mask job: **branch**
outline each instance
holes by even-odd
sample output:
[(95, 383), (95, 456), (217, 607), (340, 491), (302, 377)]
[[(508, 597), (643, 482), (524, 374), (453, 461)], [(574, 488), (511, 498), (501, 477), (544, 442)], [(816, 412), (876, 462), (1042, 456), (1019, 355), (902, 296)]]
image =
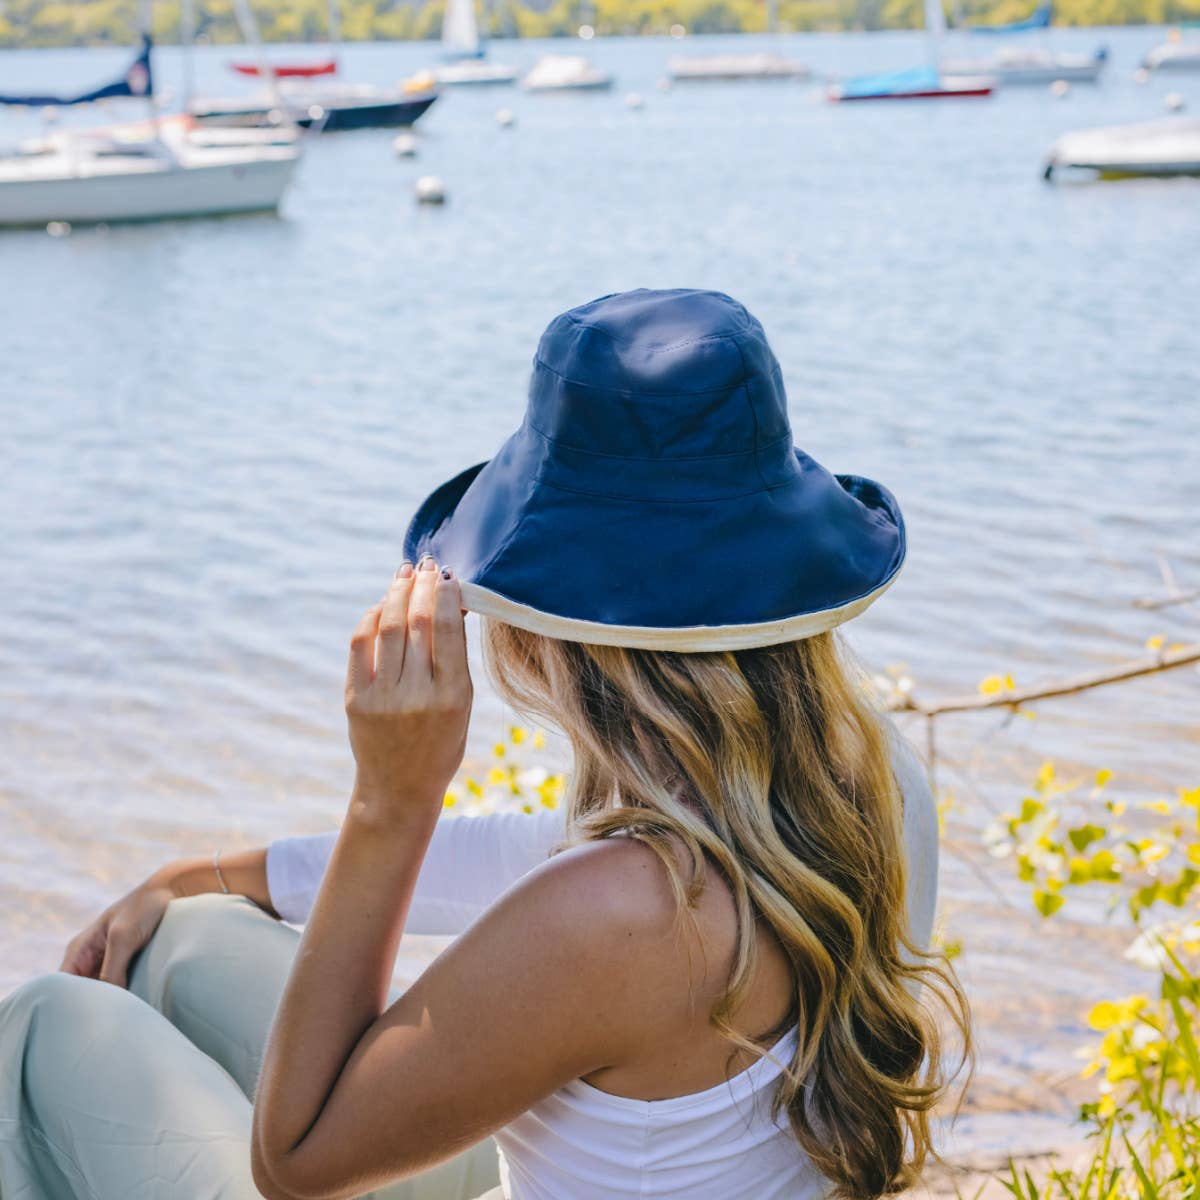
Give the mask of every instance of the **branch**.
[(1078, 693), (1112, 683), (1157, 673), (1200, 661), (1200, 645), (1186, 645), (1176, 649), (1129, 662), (1101, 671), (1038, 687), (1010, 690), (994, 695), (976, 695), (957, 698), (934, 704), (922, 704), (909, 694), (888, 704), (891, 711), (910, 711), (930, 718), (946, 713), (1002, 708), (1015, 709), (1024, 703)]

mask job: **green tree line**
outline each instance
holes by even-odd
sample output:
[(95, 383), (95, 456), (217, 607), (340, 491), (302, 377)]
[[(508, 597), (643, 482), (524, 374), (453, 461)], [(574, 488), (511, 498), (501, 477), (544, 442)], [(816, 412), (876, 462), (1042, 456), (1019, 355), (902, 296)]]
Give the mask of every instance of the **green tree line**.
[[(495, 38), (572, 36), (585, 19), (600, 34), (664, 34), (677, 23), (691, 33), (764, 32), (768, 21), (766, 0), (552, 0), (548, 7), (532, 8), (516, 0), (489, 0), (480, 15), (481, 25)], [(132, 44), (135, 38), (138, 0), (0, 0), (0, 47)], [(915, 28), (922, 26), (922, 0), (778, 0), (778, 28), (795, 31), (880, 30)], [(429, 39), (439, 37), (445, 0), (341, 0), (342, 36), (349, 41)], [(1066, 25), (1165, 24), (1200, 20), (1200, 0), (1056, 0), (1056, 22)], [(263, 37), (270, 42), (321, 41), (328, 36), (325, 0), (255, 0), (254, 7)], [(231, 0), (197, 0), (197, 34), (213, 44), (241, 41)], [(964, 0), (955, 6), (963, 20), (976, 23), (998, 23), (1023, 19), (1032, 10), (1035, 0)], [(165, 42), (178, 39), (179, 0), (157, 0), (153, 7), (156, 36)]]

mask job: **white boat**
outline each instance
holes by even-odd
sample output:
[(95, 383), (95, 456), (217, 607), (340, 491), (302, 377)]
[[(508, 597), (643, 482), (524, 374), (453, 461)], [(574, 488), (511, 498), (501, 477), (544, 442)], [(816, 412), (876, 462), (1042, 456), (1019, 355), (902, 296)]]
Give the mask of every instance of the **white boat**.
[(1200, 175), (1200, 118), (1169, 117), (1148, 122), (1078, 131), (1066, 134), (1056, 141), (1049, 152), (1044, 173), (1047, 180), (1065, 171), (1086, 171), (1107, 178), (1154, 177)]
[(1027, 47), (1005, 47), (986, 57), (975, 59), (947, 59), (942, 62), (942, 72), (949, 76), (990, 76), (1001, 86), (1043, 85), (1061, 81), (1072, 83), (1096, 83), (1107, 62), (1109, 54), (1102, 47), (1092, 54), (1055, 52), (1045, 48)]
[(603, 90), (611, 88), (613, 81), (612, 76), (595, 68), (585, 56), (576, 55), (548, 54), (541, 57), (521, 81), (521, 87), (533, 92), (544, 92), (586, 90)]
[(0, 158), (0, 226), (44, 225), (52, 222), (97, 223), (219, 214), (276, 209), (293, 175), (300, 153), (295, 145), (195, 145), (158, 138), (137, 142), (71, 133), (45, 140), (43, 147)]
[(1167, 41), (1151, 49), (1146, 55), (1143, 61), (1143, 67), (1152, 70), (1182, 71), (1200, 70), (1200, 38), (1184, 42), (1178, 30), (1173, 30)]
[(486, 61), (486, 48), (479, 36), (474, 7), (474, 0), (448, 0), (443, 21), (442, 52), (444, 63), (433, 71), (438, 84), (449, 86), (491, 86), (512, 84), (517, 80), (516, 68)]
[(677, 56), (668, 60), (668, 74), (673, 82), (805, 80), (811, 77), (812, 71), (804, 64), (775, 54), (774, 53), (728, 54), (709, 56)]

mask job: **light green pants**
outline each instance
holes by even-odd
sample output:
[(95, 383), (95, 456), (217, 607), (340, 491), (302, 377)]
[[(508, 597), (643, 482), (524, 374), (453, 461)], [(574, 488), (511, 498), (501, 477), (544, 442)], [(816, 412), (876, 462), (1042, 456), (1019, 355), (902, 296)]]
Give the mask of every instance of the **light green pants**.
[[(255, 1200), (260, 1196), (251, 1179), (249, 1144), (251, 1102), (271, 1022), (300, 936), (240, 897), (204, 896), (171, 903), (156, 935), (134, 964), (128, 991), (92, 980), (60, 974), (34, 979), (0, 1003), (0, 1200)], [(379, 1200), (470, 1200), (498, 1185), (496, 1145), (488, 1140), (439, 1167), (373, 1194)]]

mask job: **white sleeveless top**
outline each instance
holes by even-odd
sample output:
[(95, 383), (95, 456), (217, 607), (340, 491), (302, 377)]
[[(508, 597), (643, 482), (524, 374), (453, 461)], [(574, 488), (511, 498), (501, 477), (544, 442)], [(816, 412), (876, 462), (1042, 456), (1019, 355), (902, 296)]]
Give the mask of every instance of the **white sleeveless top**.
[[(775, 1082), (796, 1048), (794, 1030), (749, 1069), (706, 1091), (660, 1101), (641, 1101), (607, 1094), (578, 1079), (550, 1095), (494, 1135), (500, 1148), (502, 1186), (507, 1200), (597, 1200), (626, 1197), (689, 1200), (815, 1200), (831, 1190), (786, 1126), (770, 1119)], [(418, 880), (405, 931), (415, 934), (458, 934), (519, 877), (545, 860), (565, 836), (562, 812), (533, 814), (513, 813), (443, 819), (437, 827)], [(936, 897), (938, 830), (936, 805), (919, 762), (903, 739), (893, 732), (893, 766), (904, 800), (904, 826), (908, 871), (908, 909), (913, 940), (922, 947), (930, 942)], [(336, 840), (336, 833), (279, 840), (267, 849), (267, 877), (272, 904), (284, 920), (302, 925), (307, 918)]]

